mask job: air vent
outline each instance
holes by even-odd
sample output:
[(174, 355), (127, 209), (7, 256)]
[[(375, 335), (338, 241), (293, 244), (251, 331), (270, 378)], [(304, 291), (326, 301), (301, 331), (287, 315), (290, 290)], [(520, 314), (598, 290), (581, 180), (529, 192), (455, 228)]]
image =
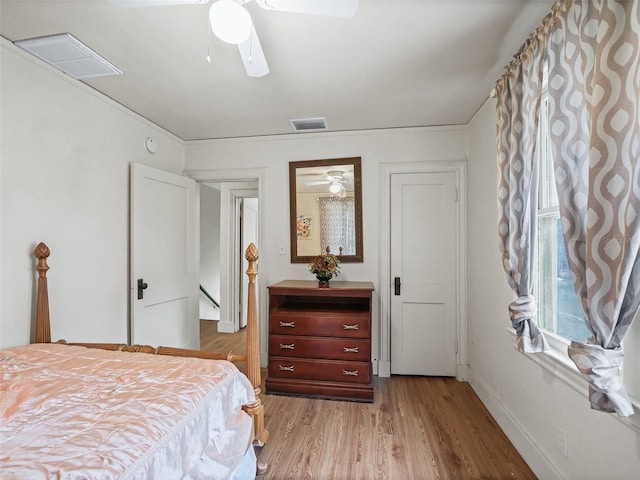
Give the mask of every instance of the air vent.
[(123, 74), (120, 70), (74, 37), (68, 33), (53, 35), (16, 41), (16, 45), (76, 79), (83, 79), (103, 76)]
[(293, 119), (289, 121), (296, 132), (305, 132), (314, 131), (327, 130), (327, 125), (326, 120), (323, 116), (319, 118)]

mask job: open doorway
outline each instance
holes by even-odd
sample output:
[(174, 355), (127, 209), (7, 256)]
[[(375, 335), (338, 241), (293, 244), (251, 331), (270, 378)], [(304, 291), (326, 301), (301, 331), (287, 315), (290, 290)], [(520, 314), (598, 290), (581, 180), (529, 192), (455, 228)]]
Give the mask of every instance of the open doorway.
[[(184, 171), (187, 176), (197, 181), (201, 186), (205, 184), (215, 186), (220, 192), (220, 242), (220, 320), (214, 322), (204, 321), (229, 330), (220, 330), (226, 333), (233, 332), (233, 322), (224, 321), (229, 319), (229, 307), (232, 303), (229, 287), (234, 270), (246, 279), (244, 272), (238, 272), (235, 261), (239, 256), (231, 256), (228, 250), (235, 230), (231, 226), (234, 210), (228, 207), (229, 203), (233, 204), (233, 196), (239, 190), (247, 190), (253, 192), (245, 196), (258, 198), (258, 214), (259, 226), (258, 231), (259, 249), (264, 248), (263, 227), (261, 220), (264, 216), (265, 203), (263, 197), (263, 191), (265, 172), (264, 168), (226, 168), (222, 169), (198, 170)], [(268, 361), (267, 348), (268, 339), (266, 325), (266, 286), (269, 278), (268, 267), (268, 262), (260, 262), (259, 277), (260, 286), (257, 290), (258, 310), (260, 329), (259, 337), (261, 356), (261, 366), (266, 366)], [(215, 351), (225, 351), (225, 348), (216, 348)]]
[(216, 321), (215, 328), (210, 325), (203, 328), (204, 331), (216, 333), (236, 333), (246, 324), (246, 284), (244, 272), (248, 269), (243, 255), (250, 242), (258, 246), (259, 230), (258, 225), (259, 211), (257, 182), (231, 181), (228, 182), (207, 182), (201, 184), (200, 220), (201, 224), (200, 258), (201, 288), (200, 311), (202, 321)]

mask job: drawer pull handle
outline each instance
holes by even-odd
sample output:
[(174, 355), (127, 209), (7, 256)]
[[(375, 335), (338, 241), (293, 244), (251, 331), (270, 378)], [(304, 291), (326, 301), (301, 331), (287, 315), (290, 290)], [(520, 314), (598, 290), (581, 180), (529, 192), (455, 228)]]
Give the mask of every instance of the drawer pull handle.
[(295, 346), (295, 344), (282, 344), (282, 343), (278, 346), (280, 346), (280, 349), (285, 349), (294, 350)]
[(359, 351), (359, 347), (355, 347), (349, 348), (351, 347), (343, 347), (343, 352), (346, 353), (358, 353)]
[(351, 325), (343, 324), (343, 329), (346, 330), (358, 330), (359, 328), (359, 324), (355, 324)]
[(294, 370), (294, 365), (288, 366), (279, 365), (279, 370), (282, 371), (286, 371), (293, 372)]
[(343, 369), (343, 375), (348, 376), (358, 376), (359, 371), (357, 370), (352, 371), (346, 370)]
[(288, 327), (293, 328), (295, 327), (295, 323), (294, 321), (290, 322), (286, 322), (280, 321), (279, 323), (280, 327)]

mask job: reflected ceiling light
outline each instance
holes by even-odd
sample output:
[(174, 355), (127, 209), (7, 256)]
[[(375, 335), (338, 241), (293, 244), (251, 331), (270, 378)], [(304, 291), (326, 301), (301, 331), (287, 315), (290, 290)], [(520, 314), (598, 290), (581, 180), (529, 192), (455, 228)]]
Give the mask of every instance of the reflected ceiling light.
[(340, 192), (341, 190), (341, 186), (340, 184), (336, 182), (337, 183), (333, 183), (329, 186), (329, 190), (330, 192), (335, 194)]
[(242, 44), (247, 40), (250, 34), (252, 25), (250, 14), (242, 5), (233, 0), (218, 0), (212, 4), (209, 13), (210, 24), (213, 32), (220, 40), (232, 44)]

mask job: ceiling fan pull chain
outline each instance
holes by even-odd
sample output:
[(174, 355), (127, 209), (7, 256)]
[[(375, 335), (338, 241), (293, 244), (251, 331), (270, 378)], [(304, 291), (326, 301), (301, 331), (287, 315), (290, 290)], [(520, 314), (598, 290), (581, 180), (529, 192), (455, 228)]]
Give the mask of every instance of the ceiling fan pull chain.
[(211, 63), (211, 55), (210, 57), (211, 49), (211, 35), (212, 33), (211, 22), (209, 18), (208, 23), (208, 27), (209, 25), (208, 32), (207, 50), (207, 54), (206, 59), (209, 64)]

